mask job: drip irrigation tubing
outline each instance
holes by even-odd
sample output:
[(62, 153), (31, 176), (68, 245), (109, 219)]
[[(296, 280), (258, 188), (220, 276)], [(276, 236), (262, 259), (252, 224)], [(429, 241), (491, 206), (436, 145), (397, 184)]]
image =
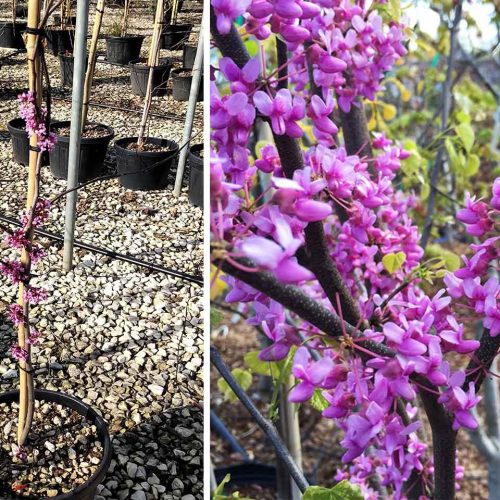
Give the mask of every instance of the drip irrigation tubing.
[[(153, 271), (163, 273), (198, 285), (203, 287), (203, 277), (196, 276), (156, 264), (143, 261), (129, 255), (121, 254), (112, 250), (95, 246), (90, 244), (75, 240), (74, 246), (81, 249), (107, 256), (113, 259), (119, 260), (130, 263), (137, 266), (146, 268)], [(57, 234), (39, 229), (35, 229), (35, 233), (42, 237), (62, 243), (64, 242), (64, 238)], [(19, 226), (21, 225), (13, 218), (0, 214), (0, 221), (4, 223)]]
[[(138, 114), (142, 114), (143, 110), (127, 108), (122, 107), (109, 104), (101, 103), (90, 101), (89, 106), (99, 107), (104, 108), (120, 111), (128, 112)], [(164, 119), (182, 121), (184, 120), (184, 118), (171, 113), (161, 113), (149, 112), (148, 116)], [(61, 101), (71, 103), (71, 99), (67, 98), (57, 97), (52, 97), (52, 101)]]

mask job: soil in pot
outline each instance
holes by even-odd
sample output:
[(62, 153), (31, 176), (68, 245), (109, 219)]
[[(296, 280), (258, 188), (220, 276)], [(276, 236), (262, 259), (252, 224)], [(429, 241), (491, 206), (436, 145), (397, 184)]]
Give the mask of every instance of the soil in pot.
[[(192, 71), (185, 68), (180, 68), (172, 71), (173, 91), (173, 98), (178, 101), (188, 101), (189, 99), (190, 92), (192, 80)], [(203, 78), (200, 84), (197, 101), (203, 101)]]
[(192, 24), (177, 24), (173, 25), (168, 25), (164, 28), (161, 40), (161, 48), (169, 50), (179, 50), (182, 48), (182, 44), (188, 41), (192, 28)]
[(195, 206), (203, 208), (203, 188), (204, 184), (203, 179), (203, 144), (190, 146), (189, 155), (190, 174), (188, 194), (190, 202)]
[(110, 37), (106, 39), (106, 61), (118, 64), (127, 64), (132, 61), (140, 59), (140, 53), (144, 37), (136, 35), (130, 35), (123, 37)]
[[(150, 68), (144, 60), (136, 60), (129, 64), (131, 72), (131, 89), (133, 94), (145, 97), (148, 83)], [(153, 90), (152, 94), (154, 97), (166, 95), (167, 91), (167, 84), (171, 68), (171, 63), (169, 59), (163, 58), (159, 60), (159, 65), (153, 68)]]
[(183, 49), (183, 66), (186, 70), (190, 70), (193, 68), (197, 50), (197, 46), (194, 45), (184, 44)]
[(75, 28), (62, 28), (55, 26), (50, 26), (46, 28), (46, 34), (47, 46), (50, 51), (56, 56), (60, 53), (69, 52), (73, 51), (75, 32)]
[(87, 419), (75, 410), (50, 401), (36, 401), (32, 431), (25, 447), (27, 459), (21, 460), (13, 457), (12, 446), (16, 443), (17, 423), (17, 403), (0, 403), (0, 498), (40, 498), (53, 497), (73, 491), (92, 477), (97, 471), (103, 459), (103, 445), (100, 440), (95, 423)]
[(16, 23), (2, 21), (0, 24), (0, 47), (18, 49), (26, 50), (24, 41), (22, 37), (23, 32), (26, 30), (27, 24), (26, 22), (14, 22)]
[(119, 179), (123, 187), (130, 189), (147, 191), (161, 189), (167, 186), (168, 182), (168, 176), (172, 168), (175, 164), (179, 148), (175, 142), (164, 139), (154, 138), (148, 138), (142, 151), (138, 150), (136, 137), (120, 139), (115, 143), (118, 173), (122, 174)]
[[(16, 118), (7, 122), (7, 127), (11, 136), (13, 153), (13, 160), (25, 166), (29, 164), (29, 140), (28, 135), (25, 129), (25, 120), (21, 118)], [(49, 165), (49, 156), (47, 152), (43, 152), (42, 165), (45, 166)]]
[[(102, 124), (95, 124), (89, 123), (86, 128), (82, 136), (80, 150), (80, 163), (78, 179), (79, 182), (85, 182), (104, 174), (104, 162), (109, 143), (114, 136), (114, 132), (112, 128)], [(50, 129), (57, 134), (58, 139), (54, 148), (50, 155), (51, 171), (55, 178), (63, 179), (67, 179), (68, 169), (69, 147), (70, 121), (66, 121), (55, 124)]]

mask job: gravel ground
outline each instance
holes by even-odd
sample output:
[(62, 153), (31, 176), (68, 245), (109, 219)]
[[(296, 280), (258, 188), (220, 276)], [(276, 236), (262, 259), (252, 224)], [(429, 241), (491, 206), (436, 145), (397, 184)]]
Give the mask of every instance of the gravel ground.
[[(48, 256), (36, 269), (37, 281), (50, 291), (49, 301), (33, 309), (33, 323), (43, 332), (44, 342), (35, 348), (36, 386), (60, 390), (80, 397), (99, 411), (107, 421), (113, 438), (114, 455), (111, 467), (97, 498), (143, 500), (180, 498), (187, 500), (202, 498), (202, 456), (203, 418), (201, 409), (202, 389), (202, 287), (159, 272), (152, 272), (125, 262), (77, 250), (74, 269), (66, 275), (61, 270), (61, 246), (42, 239), (47, 246)], [(197, 276), (202, 274), (203, 246), (203, 212), (189, 203), (186, 186), (177, 200), (172, 195), (172, 185), (160, 192), (134, 192), (125, 190), (116, 179), (85, 186), (79, 193), (76, 239)], [(0, 73), (0, 213), (16, 217), (24, 203), (26, 175), (25, 168), (11, 161), (11, 146), (5, 123), (17, 115), (16, 96), (26, 88), (25, 55), (18, 54), (4, 60)], [(91, 101), (140, 110), (141, 99), (130, 94), (128, 68), (98, 63)], [(148, 134), (181, 142), (186, 104), (173, 101), (170, 91), (167, 96), (154, 99), (152, 111), (164, 115), (150, 119)], [(89, 120), (109, 124), (115, 131), (115, 139), (137, 135), (140, 114), (91, 106)], [(7, 351), (14, 338), (11, 326), (1, 319), (5, 305), (0, 305), (0, 393), (17, 387), (17, 371)], [(49, 54), (47, 58), (53, 92), (53, 118), (70, 119), (69, 89), (60, 88), (58, 59)], [(144, 3), (133, 6), (129, 33), (151, 34), (152, 12)], [(49, 170), (44, 169), (41, 196), (52, 197), (64, 190), (65, 182), (53, 179)], [(64, 222), (64, 202), (53, 208), (51, 220), (44, 229), (61, 234)], [(188, 20), (199, 27), (201, 15), (199, 2), (186, 2), (186, 13), (181, 13), (179, 23)], [(15, 291), (0, 279), (0, 301), (11, 302)], [(110, 6), (104, 16), (105, 29), (120, 16), (120, 8)], [(201, 134), (203, 103), (199, 103), (193, 133)], [(180, 67), (181, 53), (162, 51), (162, 56), (171, 57), (176, 67)], [(114, 170), (114, 152), (111, 146), (107, 160), (110, 172)], [(0, 49), (0, 58), (13, 52), (7, 49)], [(0, 12), (6, 12), (7, 2), (1, 1)], [(150, 41), (147, 37), (143, 50), (144, 56)], [(190, 41), (196, 43), (196, 27)], [(203, 138), (199, 135), (192, 142), (200, 142)], [(104, 53), (104, 42), (100, 42), (100, 51)]]

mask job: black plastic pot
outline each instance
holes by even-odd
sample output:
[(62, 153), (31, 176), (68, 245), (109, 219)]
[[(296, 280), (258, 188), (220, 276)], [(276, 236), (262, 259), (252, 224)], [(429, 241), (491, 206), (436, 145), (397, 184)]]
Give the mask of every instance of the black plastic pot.
[[(172, 19), (173, 8), (170, 4), (166, 9), (165, 11), (164, 18), (164, 23), (166, 24), (170, 24)], [(183, 8), (184, 0), (179, 0), (178, 5), (178, 13), (180, 13)]]
[[(143, 60), (136, 60), (129, 64), (130, 68), (131, 88), (133, 94), (145, 97), (148, 83), (150, 68)], [(159, 60), (159, 65), (153, 68), (153, 96), (164, 96), (167, 92), (167, 84), (171, 68), (171, 63), (169, 59), (164, 58)]]
[(28, 6), (26, 5), (17, 5), (16, 8), (16, 18), (27, 18), (28, 12)]
[[(6, 124), (12, 140), (13, 160), (25, 166), (29, 164), (29, 140), (28, 135), (25, 129), (25, 120), (21, 118), (16, 118), (11, 120)], [(46, 151), (44, 152), (42, 158), (42, 165), (45, 166), (49, 165), (49, 157)]]
[(110, 37), (106, 39), (106, 61), (119, 64), (127, 64), (132, 61), (139, 59), (144, 36), (132, 35), (124, 37)]
[(193, 68), (197, 50), (197, 46), (195, 45), (184, 44), (183, 49), (183, 68), (187, 69), (191, 69)]
[(69, 52), (73, 51), (75, 31), (74, 29), (64, 29), (56, 27), (47, 27), (46, 30), (46, 36), (48, 49), (56, 56), (60, 53)]
[(6, 48), (21, 49), (26, 50), (24, 41), (22, 37), (22, 34), (25, 30), (27, 26), (27, 22), (18, 22), (14, 23), (10, 22), (0, 22), (0, 47)]
[[(52, 498), (55, 500), (93, 500), (96, 494), (97, 489), (104, 479), (111, 462), (112, 456), (112, 448), (106, 422), (99, 416), (95, 410), (76, 397), (67, 395), (62, 393), (48, 390), (35, 389), (35, 399), (39, 401), (51, 402), (62, 405), (75, 411), (90, 421), (96, 426), (99, 439), (103, 447), (103, 456), (101, 462), (94, 475), (90, 477), (87, 481), (68, 493), (62, 494)], [(19, 391), (12, 391), (0, 395), (0, 403), (5, 404), (11, 404), (19, 401)]]
[(189, 153), (190, 176), (189, 181), (188, 196), (191, 203), (196, 206), (203, 208), (203, 188), (204, 184), (203, 179), (203, 158), (200, 157), (200, 152), (203, 152), (204, 144), (199, 144), (190, 146)]
[[(61, 85), (65, 87), (72, 87), (73, 83), (74, 63), (74, 58), (73, 54), (59, 53), (59, 59), (60, 71)], [(88, 57), (87, 60), (88, 63)]]
[(161, 39), (161, 48), (169, 50), (180, 50), (183, 43), (188, 41), (192, 27), (192, 24), (177, 24), (175, 25), (167, 25), (164, 29)]
[[(180, 68), (178, 69), (172, 70), (173, 91), (173, 98), (178, 101), (188, 101), (190, 93), (192, 78), (191, 70), (184, 68)], [(200, 84), (197, 101), (203, 101), (203, 78)], [(182, 75), (186, 72), (190, 73), (187, 75)]]
[[(72, 27), (76, 26), (76, 16), (69, 16), (65, 18), (65, 25), (68, 26), (72, 26)], [(61, 24), (61, 17), (59, 14), (55, 14), (53, 17), (55, 25), (60, 26)]]
[[(86, 138), (82, 137), (80, 149), (80, 161), (78, 181), (83, 182), (94, 179), (104, 173), (103, 166), (109, 143), (114, 136), (114, 132), (112, 128), (105, 125), (101, 125), (107, 128), (107, 135), (95, 138)], [(62, 179), (66, 179), (68, 172), (69, 142), (69, 136), (59, 136), (54, 148), (50, 155), (50, 169), (55, 178)], [(70, 126), (70, 121), (61, 121), (51, 127), (52, 131), (56, 133), (58, 128)]]
[(175, 142), (164, 139), (154, 138), (148, 138), (147, 142), (150, 143), (170, 147), (171, 151), (159, 152), (135, 151), (127, 149), (126, 146), (132, 142), (136, 142), (138, 137), (131, 137), (118, 140), (115, 144), (116, 152), (118, 174), (121, 174), (120, 182), (125, 188), (133, 190), (147, 191), (161, 189), (166, 187), (168, 183), (168, 176), (178, 154), (179, 148)]

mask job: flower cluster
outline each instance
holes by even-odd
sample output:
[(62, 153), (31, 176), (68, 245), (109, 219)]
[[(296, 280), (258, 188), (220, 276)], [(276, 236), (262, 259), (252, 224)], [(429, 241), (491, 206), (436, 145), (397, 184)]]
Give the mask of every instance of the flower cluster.
[[(210, 181), (212, 239), (228, 262), (239, 269), (271, 272), (280, 282), (299, 286), (304, 293), (335, 314), (342, 315), (307, 264), (306, 231), (313, 224), (322, 226), (326, 249), (359, 310), (358, 334), (344, 336), (342, 347), (334, 350), (320, 329), (289, 311), (269, 296), (230, 276), (223, 276), (230, 288), (225, 301), (248, 304), (249, 323), (260, 327), (271, 342), (260, 354), (261, 360), (274, 361), (293, 355), (292, 371), (298, 382), (289, 394), (290, 402), (305, 402), (320, 393), (328, 405), (322, 414), (344, 431), (344, 468), (337, 476), (360, 483), (367, 498), (378, 498), (368, 485), (374, 474), (394, 492), (394, 498), (403, 498), (403, 486), (415, 470), (424, 477), (433, 475), (433, 465), (427, 454), (427, 447), (419, 438), (414, 401), (418, 392), (427, 390), (439, 395), (439, 402), (454, 415), (454, 428), (478, 426), (471, 412), (479, 400), (473, 384), (465, 385), (466, 372), (450, 368), (449, 353), (472, 356), (480, 343), (467, 337), (461, 312), (472, 311), (493, 337), (500, 333), (499, 280), (487, 276), (492, 262), (499, 257), (499, 238), (492, 235), (500, 204), (500, 179), (495, 180), (490, 203), (467, 197), (465, 208), (457, 213), (470, 235), (484, 239), (471, 247), (475, 255), (463, 258), (464, 266), (444, 278), (445, 288), (432, 295), (424, 292), (413, 272), (425, 265), (418, 229), (409, 215), (416, 202), (413, 195), (396, 190), (395, 177), (409, 153), (382, 133), (375, 133), (371, 142), (373, 153), (364, 157), (338, 144), (334, 112), (350, 112), (360, 96), (373, 100), (385, 72), (405, 53), (402, 26), (396, 22), (384, 24), (376, 9), (366, 7), (364, 2), (337, 0), (306, 1), (256, 0), (244, 2), (212, 1), (220, 34), (229, 33), (233, 19), (244, 14), (246, 32), (264, 41), (274, 33), (286, 41), (288, 85), (283, 89), (276, 69), (265, 61), (265, 53), (239, 68), (228, 58), (221, 59), (213, 74), (211, 98), (212, 139)], [(310, 129), (315, 140), (300, 152), (302, 166), (290, 165), (282, 148), (282, 138), (302, 138)], [(276, 144), (252, 136), (257, 118), (269, 122)], [(392, 356), (377, 354), (364, 346), (367, 338), (391, 350)], [(384, 256), (403, 255), (402, 263), (390, 273), (384, 264)], [(401, 402), (410, 421), (401, 418)]]
[(55, 145), (57, 138), (55, 134), (47, 129), (46, 118), (47, 120), (47, 112), (43, 108), (42, 110), (38, 109), (33, 92), (29, 91), (18, 96), (18, 100), (20, 104), (20, 117), (24, 119), (27, 133), (29, 137), (36, 136), (37, 138), (37, 144), (41, 151), (52, 151)]

